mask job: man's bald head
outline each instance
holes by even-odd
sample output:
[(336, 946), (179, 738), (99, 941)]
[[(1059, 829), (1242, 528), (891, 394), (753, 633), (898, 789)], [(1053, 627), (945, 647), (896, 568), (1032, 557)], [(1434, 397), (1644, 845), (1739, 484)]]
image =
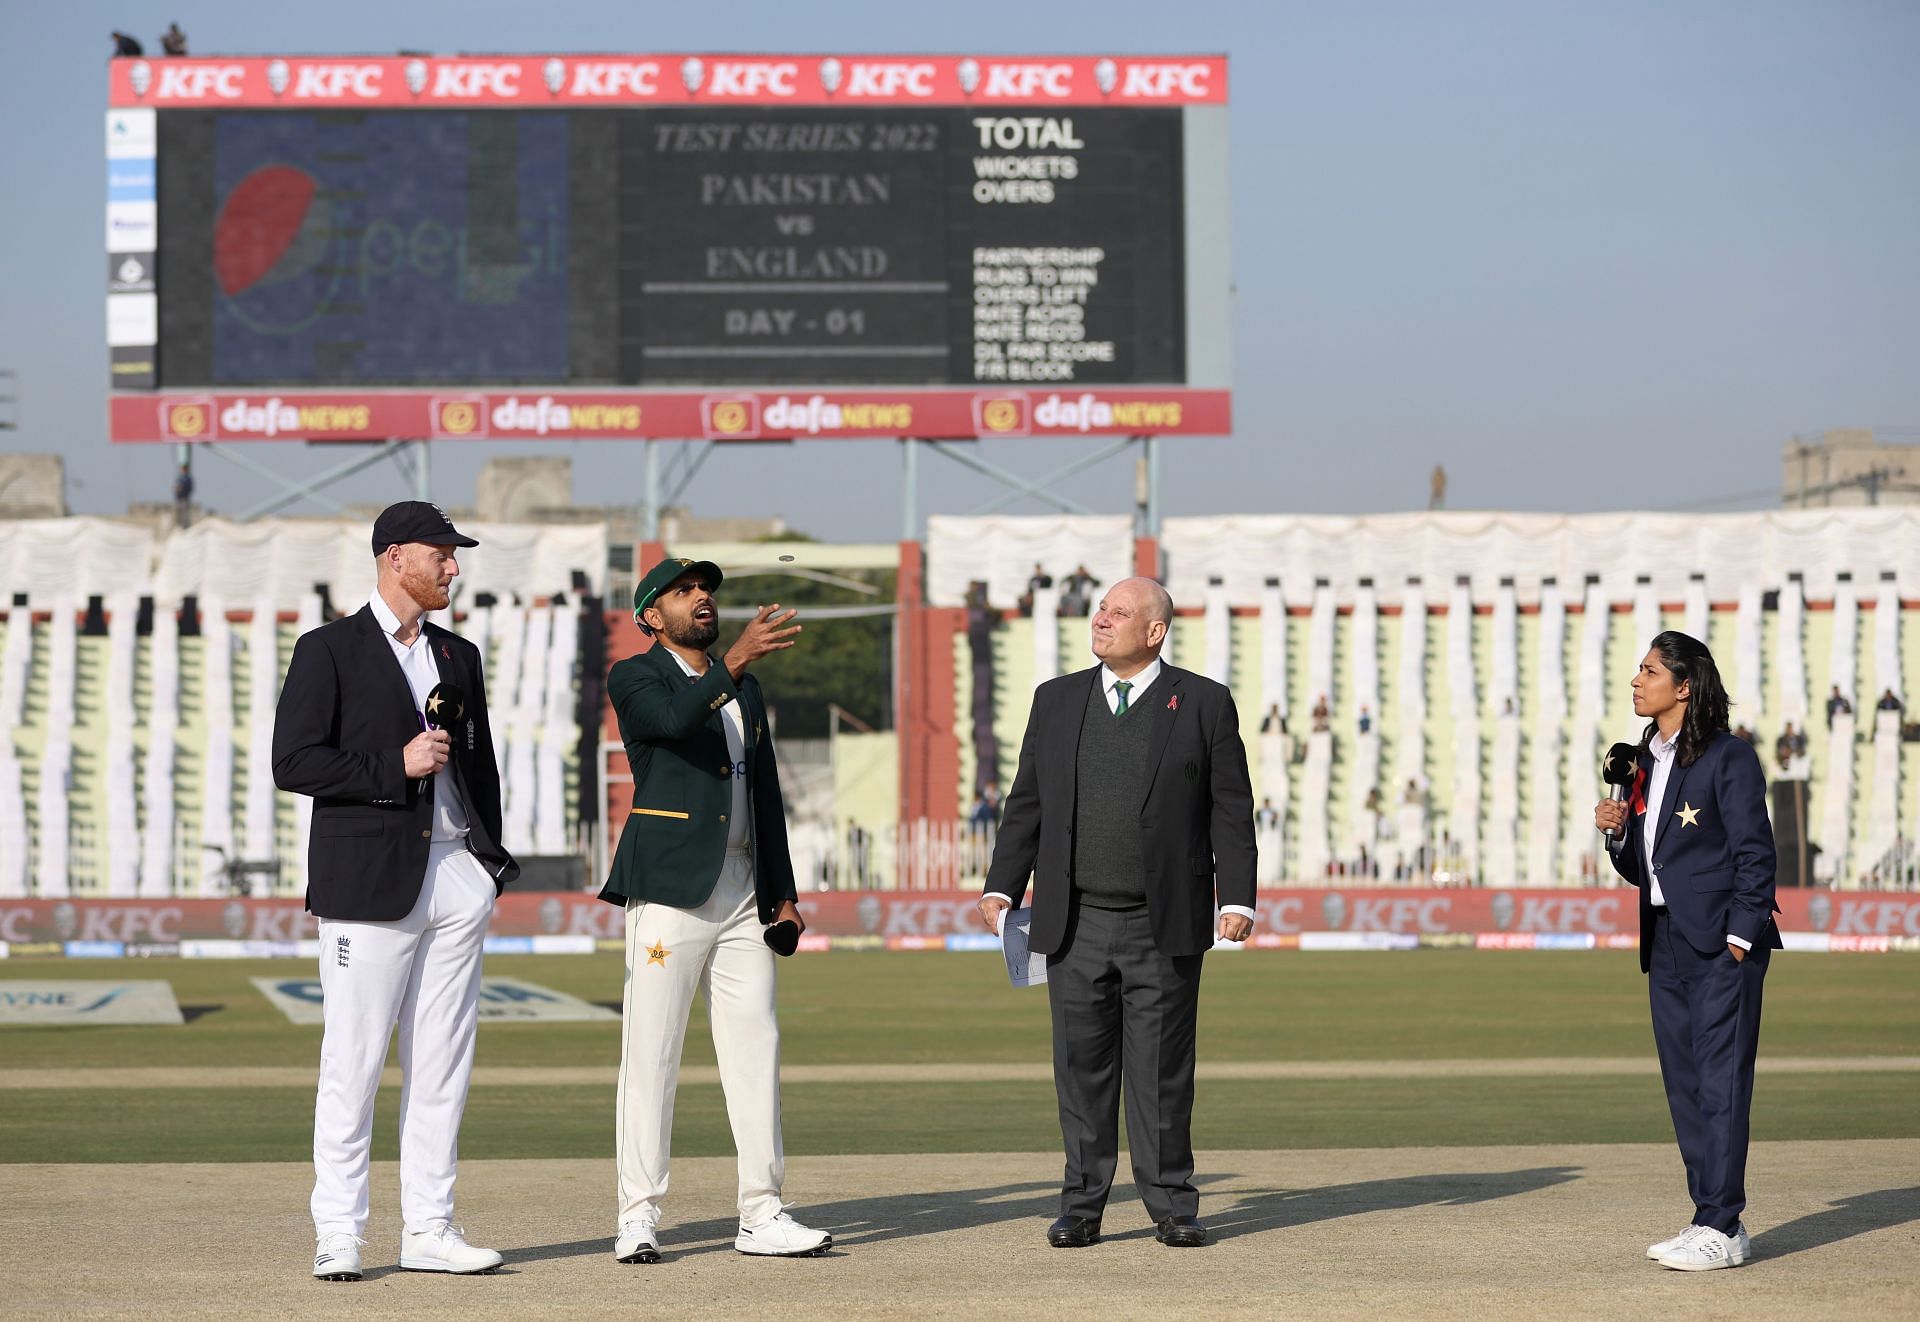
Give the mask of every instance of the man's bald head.
[(1170, 595), (1158, 581), (1143, 577), (1132, 577), (1113, 584), (1105, 593), (1092, 617), (1092, 649), (1096, 657), (1122, 678), (1130, 677), (1160, 655), (1173, 620), (1173, 603)]

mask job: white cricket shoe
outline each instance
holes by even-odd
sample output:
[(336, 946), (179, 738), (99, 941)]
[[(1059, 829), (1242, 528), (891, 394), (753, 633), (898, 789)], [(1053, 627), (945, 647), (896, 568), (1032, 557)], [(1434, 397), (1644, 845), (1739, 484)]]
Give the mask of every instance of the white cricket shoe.
[(758, 1226), (741, 1224), (735, 1242), (736, 1251), (753, 1256), (804, 1257), (822, 1253), (832, 1247), (832, 1238), (828, 1232), (811, 1229), (801, 1225), (784, 1211)]
[(623, 1224), (619, 1229), (614, 1250), (617, 1262), (628, 1264), (649, 1264), (661, 1262), (661, 1256), (657, 1235), (656, 1223), (650, 1220), (640, 1220)]
[(1699, 1232), (1660, 1258), (1661, 1265), (1674, 1270), (1699, 1271), (1733, 1267), (1744, 1264), (1751, 1255), (1751, 1243), (1743, 1225), (1737, 1225), (1735, 1235), (1731, 1237), (1707, 1227), (1698, 1228)]
[(454, 1274), (471, 1274), (489, 1271), (500, 1266), (503, 1260), (498, 1252), (467, 1244), (460, 1228), (444, 1221), (435, 1223), (422, 1232), (403, 1231), (399, 1266), (405, 1270), (446, 1272)]
[(358, 1281), (362, 1279), (360, 1247), (366, 1242), (347, 1232), (331, 1232), (318, 1237), (313, 1269), (313, 1275), (316, 1279), (328, 1281)]
[(1647, 1259), (1657, 1262), (1667, 1253), (1687, 1243), (1702, 1228), (1690, 1223), (1686, 1228), (1671, 1238), (1657, 1242), (1649, 1246), (1646, 1252)]

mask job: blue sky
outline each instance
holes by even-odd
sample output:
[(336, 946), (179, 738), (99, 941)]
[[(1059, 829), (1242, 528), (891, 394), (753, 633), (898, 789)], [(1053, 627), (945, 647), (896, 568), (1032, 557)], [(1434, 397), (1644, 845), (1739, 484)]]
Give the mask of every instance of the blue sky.
[[(404, 3), (100, 5), (8, 0), (0, 19), (0, 366), (19, 372), (21, 431), (0, 434), (0, 448), (65, 453), (73, 509), (102, 514), (167, 497), (172, 459), (163, 446), (111, 447), (103, 440), (102, 121), (108, 29), (124, 26), (150, 42), (176, 18), (200, 53), (649, 50), (1226, 52), (1233, 61), (1233, 233), (1236, 288), (1236, 435), (1164, 443), (1162, 500), (1166, 514), (1384, 511), (1423, 507), (1433, 463), (1448, 467), (1453, 507), (1559, 510), (1764, 507), (1778, 484), (1782, 443), (1833, 426), (1876, 426), (1902, 442), (1920, 439), (1920, 6), (1903, 0), (1815, 3), (1275, 3), (989, 0), (940, 7), (865, 0), (697, 5)], [(845, 441), (720, 452), (687, 493), (697, 513), (775, 516), (829, 540), (890, 540), (900, 532), (898, 446)], [(639, 447), (601, 443), (435, 446), (434, 498), (464, 506), (485, 455), (569, 452), (582, 501), (639, 499)], [(934, 455), (924, 459), (921, 512), (967, 513), (998, 490)], [(1050, 439), (982, 445), (983, 458), (1037, 475), (1097, 446)], [(200, 493), (216, 510), (234, 512), (266, 494), (255, 478), (203, 460)], [(1074, 493), (1103, 512), (1130, 509), (1132, 470), (1112, 462), (1077, 479)], [(381, 467), (340, 493), (375, 502), (397, 493), (401, 478)], [(298, 470), (338, 460), (286, 446), (273, 457)]]

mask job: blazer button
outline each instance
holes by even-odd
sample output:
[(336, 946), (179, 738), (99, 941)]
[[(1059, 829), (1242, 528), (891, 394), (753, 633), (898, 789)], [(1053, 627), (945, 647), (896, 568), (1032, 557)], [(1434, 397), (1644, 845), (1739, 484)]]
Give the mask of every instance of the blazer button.
[(724, 822), (727, 820), (727, 816), (723, 814), (719, 816), (719, 821)]
[(431, 834), (430, 830), (422, 830), (421, 834), (423, 838), (430, 838)]

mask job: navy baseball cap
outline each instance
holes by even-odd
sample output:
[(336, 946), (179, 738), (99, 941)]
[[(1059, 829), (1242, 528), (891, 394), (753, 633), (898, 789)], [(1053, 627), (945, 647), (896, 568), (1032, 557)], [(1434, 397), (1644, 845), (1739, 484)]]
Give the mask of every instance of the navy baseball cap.
[(435, 504), (419, 501), (403, 501), (391, 505), (381, 512), (373, 525), (372, 550), (376, 557), (391, 545), (417, 542), (439, 546), (472, 547), (479, 545), (476, 540), (458, 532), (443, 510)]

